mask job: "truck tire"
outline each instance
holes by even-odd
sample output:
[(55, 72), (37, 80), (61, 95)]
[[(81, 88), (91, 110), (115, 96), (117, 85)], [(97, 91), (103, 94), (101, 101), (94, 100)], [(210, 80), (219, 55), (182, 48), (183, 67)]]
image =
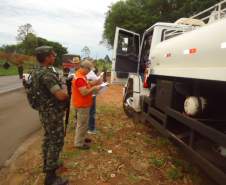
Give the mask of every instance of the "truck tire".
[(127, 92), (125, 96), (125, 98), (123, 102), (123, 109), (126, 115), (130, 118), (134, 117), (133, 116), (134, 111), (130, 105), (129, 107), (128, 101), (132, 100), (133, 96), (133, 92)]

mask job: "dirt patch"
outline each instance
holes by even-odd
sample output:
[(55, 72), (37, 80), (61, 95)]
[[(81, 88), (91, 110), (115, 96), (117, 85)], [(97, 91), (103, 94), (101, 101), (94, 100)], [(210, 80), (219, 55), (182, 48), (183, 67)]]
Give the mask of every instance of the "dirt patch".
[[(159, 135), (157, 131), (150, 126), (139, 123), (136, 123), (125, 115), (122, 108), (122, 86), (115, 85), (111, 87), (105, 92), (97, 97), (97, 115), (96, 119), (98, 132), (96, 135), (88, 135), (92, 140), (92, 148), (88, 151), (84, 151), (78, 150), (73, 147), (74, 132), (73, 117), (73, 110), (71, 114), (71, 121), (65, 141), (64, 150), (61, 157), (64, 162), (64, 168), (61, 168), (58, 173), (70, 179), (70, 185), (133, 185), (200, 185), (205, 184), (197, 169), (193, 166), (181, 155), (181, 151), (168, 140)], [(35, 143), (30, 146), (27, 152), (22, 155), (8, 167), (0, 170), (0, 184), (5, 185), (42, 185), (44, 177), (42, 170), (41, 147), (41, 135)]]

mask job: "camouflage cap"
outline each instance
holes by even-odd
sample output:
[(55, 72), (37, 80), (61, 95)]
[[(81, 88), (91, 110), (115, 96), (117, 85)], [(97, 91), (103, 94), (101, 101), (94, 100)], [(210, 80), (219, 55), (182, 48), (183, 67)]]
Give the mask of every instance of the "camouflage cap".
[(38, 54), (46, 53), (47, 54), (51, 52), (52, 50), (53, 52), (53, 47), (49, 46), (39, 46), (41, 47), (37, 47), (35, 50), (35, 54), (37, 55)]

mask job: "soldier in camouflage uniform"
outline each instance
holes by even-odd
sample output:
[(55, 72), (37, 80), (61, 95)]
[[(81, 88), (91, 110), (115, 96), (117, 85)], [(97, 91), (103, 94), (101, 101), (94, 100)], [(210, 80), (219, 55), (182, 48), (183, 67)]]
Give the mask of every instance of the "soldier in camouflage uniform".
[(44, 160), (43, 169), (45, 174), (46, 172), (45, 185), (64, 185), (68, 184), (68, 180), (62, 178), (57, 176), (55, 172), (59, 165), (59, 156), (64, 144), (64, 127), (63, 122), (64, 112), (66, 107), (66, 103), (68, 99), (67, 91), (62, 88), (62, 85), (56, 73), (51, 66), (55, 62), (56, 54), (53, 50), (53, 48), (48, 46), (42, 46), (35, 49), (36, 57), (40, 65), (35, 71), (32, 78), (36, 78), (35, 82), (38, 87), (40, 95), (39, 101), (40, 105), (39, 110), (39, 114), (42, 125), (44, 129), (43, 150), (43, 162)]

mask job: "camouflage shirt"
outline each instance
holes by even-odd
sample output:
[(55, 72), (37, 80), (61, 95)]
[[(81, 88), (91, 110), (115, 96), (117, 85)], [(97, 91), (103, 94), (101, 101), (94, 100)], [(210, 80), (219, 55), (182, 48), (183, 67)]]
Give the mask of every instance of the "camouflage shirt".
[(41, 105), (39, 111), (43, 111), (45, 112), (49, 110), (55, 109), (60, 110), (65, 110), (66, 106), (66, 101), (61, 101), (57, 99), (54, 95), (55, 92), (61, 89), (62, 89), (62, 85), (58, 76), (58, 72), (57, 74), (51, 67), (46, 67), (40, 66), (35, 70), (33, 76), (32, 74), (32, 78), (36, 78), (36, 84), (38, 87), (40, 93), (39, 100)]

